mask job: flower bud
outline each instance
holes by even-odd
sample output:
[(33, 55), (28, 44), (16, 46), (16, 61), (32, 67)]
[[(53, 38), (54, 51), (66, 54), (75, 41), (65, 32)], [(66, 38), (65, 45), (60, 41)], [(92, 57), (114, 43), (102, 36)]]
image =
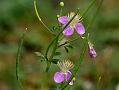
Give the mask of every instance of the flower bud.
[(90, 42), (88, 42), (88, 48), (89, 54), (91, 58), (95, 58), (97, 55), (92, 43)]
[(57, 15), (57, 18), (61, 17), (59, 16), (61, 15)]
[(75, 80), (75, 77), (73, 77), (73, 78), (69, 84), (69, 85), (73, 85)]
[(63, 7), (64, 6), (64, 2), (60, 2), (60, 6)]

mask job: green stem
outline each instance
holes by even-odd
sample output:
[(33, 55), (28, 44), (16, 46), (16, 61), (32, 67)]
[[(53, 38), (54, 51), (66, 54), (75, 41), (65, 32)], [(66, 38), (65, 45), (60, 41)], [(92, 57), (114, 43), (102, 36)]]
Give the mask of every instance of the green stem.
[(49, 59), (49, 61), (51, 61), (53, 57), (53, 56), (55, 53), (57, 47), (58, 39), (59, 38), (58, 36), (55, 42), (53, 50), (51, 55)]
[(93, 5), (96, 1), (97, 0), (92, 0), (92, 1), (89, 5), (88, 7), (83, 13), (80, 18), (80, 20), (86, 15), (89, 10)]
[(55, 54), (57, 47), (57, 46), (59, 35), (56, 39), (52, 53), (49, 59), (49, 61), (47, 61), (46, 73), (47, 71), (48, 73), (49, 68), (50, 68), (53, 56)]
[(60, 15), (61, 17), (62, 15), (63, 8), (61, 6)]
[(20, 80), (20, 65), (21, 55), (23, 43), (25, 34), (26, 34), (26, 30), (22, 35), (20, 40), (17, 53), (16, 58), (16, 77), (18, 82), (20, 86), (20, 88), (24, 89), (23, 88)]
[(48, 72), (50, 68), (51, 64), (51, 62), (47, 61), (46, 73), (47, 72)]
[(98, 7), (95, 13), (93, 18), (91, 20), (86, 29), (87, 30), (89, 30), (91, 26), (95, 20), (97, 16), (97, 14), (98, 14), (100, 9), (103, 2), (103, 0), (100, 0), (99, 6)]
[(34, 6), (35, 12), (39, 20), (42, 24), (51, 34), (55, 35), (45, 24), (40, 17), (38, 12), (36, 4), (36, 0), (34, 0)]

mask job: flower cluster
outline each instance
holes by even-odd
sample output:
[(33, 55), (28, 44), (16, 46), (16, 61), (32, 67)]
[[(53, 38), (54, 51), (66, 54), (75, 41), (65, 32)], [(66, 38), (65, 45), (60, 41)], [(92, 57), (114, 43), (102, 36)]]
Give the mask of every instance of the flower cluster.
[[(89, 54), (91, 58), (95, 58), (97, 55), (97, 54), (92, 43), (90, 42), (89, 37), (89, 33), (88, 35), (84, 35), (86, 32), (85, 28), (83, 24), (82, 19), (85, 15), (89, 9), (93, 4), (96, 0), (95, 0), (92, 2), (91, 3), (85, 11), (84, 9), (84, 14), (83, 12), (82, 17), (79, 13), (79, 10), (77, 10), (77, 13), (71, 12), (67, 15), (63, 15), (62, 17), (62, 9), (64, 6), (65, 5), (64, 2), (60, 2), (60, 5), (61, 9), (59, 15), (57, 15), (58, 19), (58, 26), (53, 26), (53, 28), (52, 30), (48, 28), (45, 24), (41, 19), (38, 13), (38, 11), (36, 5), (36, 0), (34, 0), (34, 8), (37, 16), (39, 20), (46, 29), (47, 30), (53, 35), (56, 37), (52, 40), (52, 41), (48, 46), (46, 50), (45, 54), (39, 53), (41, 52), (36, 52), (36, 54), (41, 60), (42, 61), (46, 61), (47, 66), (46, 67), (46, 71), (47, 73), (52, 63), (57, 64), (60, 70), (56, 72), (55, 73), (53, 77), (53, 78), (56, 83), (60, 83), (67, 82), (68, 84), (61, 85), (61, 89), (59, 90), (65, 89), (62, 86), (65, 86), (69, 84), (69, 85), (73, 85), (73, 84), (75, 80), (75, 76), (78, 70), (79, 70), (79, 66), (78, 65), (83, 61), (85, 52), (86, 50), (86, 44), (88, 47), (88, 54)], [(75, 31), (81, 38), (81, 39), (85, 41), (84, 43), (83, 41), (84, 48), (83, 46), (83, 51), (80, 56), (81, 61), (76, 61), (77, 65), (76, 63), (75, 68), (74, 65), (71, 61), (66, 59), (67, 60), (59, 60), (59, 56), (61, 55), (61, 51), (59, 49), (59, 51), (56, 49), (63, 47), (66, 51), (68, 53), (70, 48), (72, 48), (72, 46), (73, 45), (69, 44), (76, 40), (78, 39), (76, 38), (74, 39), (69, 41), (68, 38), (74, 34)], [(22, 36), (20, 46), (22, 46), (23, 37)], [(18, 49), (18, 56), (19, 58), (20, 52), (21, 50)], [(19, 72), (16, 70), (17, 80), (19, 78), (17, 73)], [(71, 70), (74, 66), (74, 70), (72, 74)], [(55, 31), (57, 30), (61, 30), (57, 33)], [(18, 66), (16, 62), (16, 67), (17, 69), (17, 65)], [(17, 61), (17, 62), (19, 61), (18, 58)], [(93, 18), (92, 20), (94, 20)], [(71, 77), (72, 75), (72, 79)], [(64, 28), (61, 28), (62, 27)], [(24, 37), (24, 34), (23, 35)]]
[[(73, 64), (71, 61), (67, 60), (61, 60), (63, 61), (58, 61), (58, 62), (57, 64), (60, 69), (60, 71), (57, 71), (54, 75), (54, 81), (57, 83), (61, 83), (65, 81), (68, 81), (70, 78), (72, 74), (70, 70), (71, 69), (72, 69), (74, 65)], [(66, 28), (66, 30), (65, 28), (63, 32), (64, 36), (68, 37), (66, 36), (71, 36), (74, 32), (75, 29), (76, 31), (78, 34), (78, 35), (83, 36), (81, 35), (85, 34), (85, 29), (80, 19), (81, 17), (80, 15), (76, 15), (74, 19), (72, 21)], [(60, 16), (58, 19), (59, 23), (60, 23), (64, 26), (70, 21), (75, 14), (76, 13), (70, 12), (72, 13), (68, 14), (68, 16)], [(88, 42), (88, 51), (91, 58), (95, 58), (97, 55), (92, 43), (89, 41)], [(73, 81), (76, 79), (74, 77), (71, 82), (68, 84), (73, 85)], [(66, 42), (65, 37), (62, 42), (59, 43), (60, 46), (63, 42)]]

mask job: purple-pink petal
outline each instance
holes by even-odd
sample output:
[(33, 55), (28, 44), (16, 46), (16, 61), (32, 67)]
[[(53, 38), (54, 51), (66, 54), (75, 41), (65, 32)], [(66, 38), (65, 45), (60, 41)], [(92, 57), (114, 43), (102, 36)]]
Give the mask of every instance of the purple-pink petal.
[(68, 17), (66, 16), (62, 16), (58, 18), (58, 21), (62, 24), (67, 24), (68, 22)]
[(70, 36), (74, 33), (74, 29), (69, 26), (63, 31), (63, 34), (66, 36)]
[(64, 81), (65, 78), (64, 73), (60, 72), (56, 72), (54, 76), (54, 80), (56, 83), (60, 83)]
[(85, 33), (85, 29), (82, 23), (77, 23), (75, 26), (75, 28), (77, 32), (79, 35), (83, 35)]
[(69, 80), (71, 76), (71, 72), (69, 71), (67, 71), (65, 79), (66, 79), (67, 82)]

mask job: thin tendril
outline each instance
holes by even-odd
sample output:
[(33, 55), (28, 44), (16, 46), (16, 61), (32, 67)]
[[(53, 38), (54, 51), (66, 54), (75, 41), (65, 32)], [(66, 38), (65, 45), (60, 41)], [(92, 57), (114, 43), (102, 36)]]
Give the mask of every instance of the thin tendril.
[(42, 24), (51, 34), (55, 35), (45, 24), (41, 19), (38, 12), (36, 4), (36, 0), (34, 0), (34, 6), (35, 12), (39, 20)]

